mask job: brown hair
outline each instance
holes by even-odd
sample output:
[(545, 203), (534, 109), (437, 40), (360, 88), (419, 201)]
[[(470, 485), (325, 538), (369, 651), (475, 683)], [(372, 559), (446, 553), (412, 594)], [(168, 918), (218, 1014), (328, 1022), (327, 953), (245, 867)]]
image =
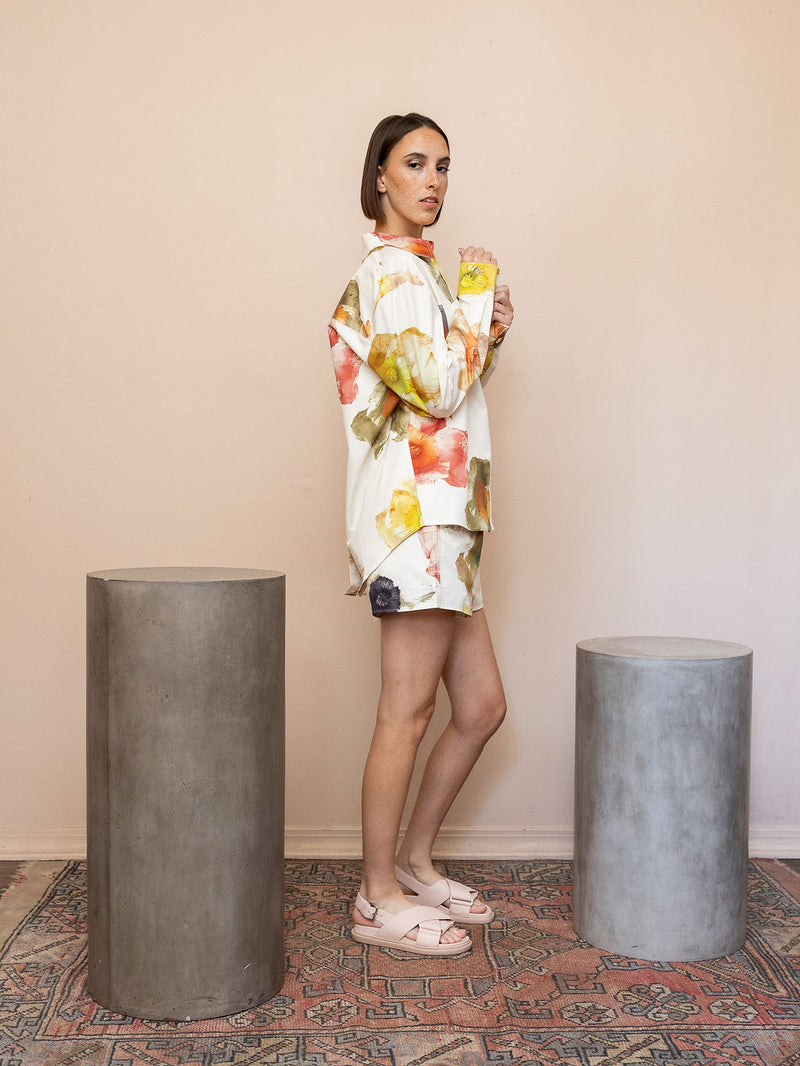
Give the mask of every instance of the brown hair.
[[(416, 129), (427, 128), (434, 130), (442, 136), (449, 149), (449, 141), (443, 130), (431, 118), (412, 112), (405, 115), (391, 115), (380, 121), (373, 131), (367, 150), (362, 177), (361, 192), (361, 205), (364, 215), (379, 224), (384, 221), (381, 199), (377, 189), (378, 168), (384, 164), (393, 147), (405, 136)], [(441, 208), (434, 221), (438, 221)]]

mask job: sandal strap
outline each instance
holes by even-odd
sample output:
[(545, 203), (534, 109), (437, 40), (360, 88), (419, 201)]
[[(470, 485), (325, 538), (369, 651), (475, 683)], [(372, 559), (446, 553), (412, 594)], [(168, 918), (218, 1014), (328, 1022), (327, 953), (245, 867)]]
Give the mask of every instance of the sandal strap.
[(379, 908), (375, 905), (368, 902), (359, 892), (356, 896), (354, 905), (361, 915), (370, 921), (374, 920), (379, 912)]
[[(390, 939), (399, 941), (415, 928), (419, 931), (417, 938), (419, 944), (438, 944), (443, 933), (454, 925), (452, 919), (444, 918), (432, 907), (416, 906), (405, 910), (395, 915), (387, 915), (388, 920), (382, 923), (381, 928), (384, 935)], [(386, 915), (382, 910), (379, 915)]]
[(414, 891), (420, 904), (435, 907), (446, 906), (451, 914), (464, 916), (470, 914), (472, 906), (478, 898), (478, 892), (459, 882), (443, 877), (432, 885), (426, 886), (408, 874), (396, 867), (395, 873), (399, 883)]
[(448, 910), (455, 915), (466, 915), (470, 913), (472, 906), (478, 898), (478, 892), (460, 883), (446, 879), (449, 893), (449, 897)]
[(449, 898), (452, 902), (463, 903), (470, 906), (474, 903), (478, 896), (478, 892), (461, 883), (447, 879)]
[(418, 928), (417, 942), (422, 945), (439, 945), (442, 934), (454, 925), (453, 920), (442, 916), (435, 908), (426, 906), (415, 906), (404, 910), (397, 914), (391, 914), (368, 902), (361, 894), (357, 893), (355, 900), (355, 907), (364, 917), (371, 921), (378, 921), (384, 936), (399, 943), (411, 930)]

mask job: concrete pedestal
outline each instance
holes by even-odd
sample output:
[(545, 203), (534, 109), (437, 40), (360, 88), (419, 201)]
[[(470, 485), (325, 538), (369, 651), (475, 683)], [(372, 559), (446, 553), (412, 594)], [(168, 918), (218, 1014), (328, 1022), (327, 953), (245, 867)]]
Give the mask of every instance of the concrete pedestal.
[(718, 957), (740, 949), (745, 939), (752, 650), (741, 645), (699, 639), (640, 637), (587, 640), (577, 645), (574, 926), (580, 937), (608, 951), (648, 960), (687, 961)]
[(279, 992), (284, 976), (283, 913), (284, 760), (284, 575), (261, 570), (175, 568), (103, 571), (87, 577), (88, 985), (92, 998), (110, 1010), (140, 1018), (186, 1020), (222, 1016), (254, 1007)]

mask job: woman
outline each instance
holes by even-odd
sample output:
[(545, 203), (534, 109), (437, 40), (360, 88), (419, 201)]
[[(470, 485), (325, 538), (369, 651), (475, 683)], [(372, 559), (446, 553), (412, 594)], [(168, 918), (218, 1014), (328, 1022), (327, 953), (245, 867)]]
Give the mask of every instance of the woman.
[[(366, 155), (361, 192), (362, 208), (376, 230), (364, 236), (364, 259), (345, 290), (330, 325), (330, 337), (348, 444), (347, 529), (352, 595), (369, 595), (373, 613), (381, 619), (381, 689), (375, 728), (365, 768), (362, 793), (363, 873), (352, 914), (354, 939), (431, 955), (457, 954), (472, 947), (464, 925), (489, 923), (494, 914), (473, 889), (442, 877), (432, 864), (432, 848), (442, 821), (486, 743), (505, 717), (504, 693), (482, 605), (478, 568), (484, 530), (490, 530), (490, 445), (483, 387), (496, 364), (497, 348), (514, 315), (506, 286), (496, 286), (497, 262), (482, 246), (462, 248), (458, 294), (454, 299), (422, 230), (439, 219), (448, 185), (449, 145), (443, 130), (429, 118), (413, 113), (385, 118), (374, 130)], [(451, 718), (429, 757), (407, 830), (397, 851), (400, 822), (420, 742), (432, 717), (439, 680), (443, 680), (451, 703)]]

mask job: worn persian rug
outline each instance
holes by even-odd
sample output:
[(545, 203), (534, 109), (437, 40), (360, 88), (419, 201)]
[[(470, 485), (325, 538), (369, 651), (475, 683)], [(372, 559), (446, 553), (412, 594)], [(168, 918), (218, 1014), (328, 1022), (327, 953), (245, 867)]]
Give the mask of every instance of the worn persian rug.
[(479, 888), (498, 914), (490, 927), (472, 927), (474, 947), (470, 955), (453, 959), (422, 959), (397, 951), (364, 947), (348, 937), (348, 908), (357, 884), (357, 862), (293, 860), (286, 863), (286, 981), (280, 994), (257, 1009), (222, 1019), (184, 1023), (141, 1021), (115, 1014), (94, 1003), (86, 992), (86, 900), (84, 863), (28, 864), (31, 875), (9, 889), (0, 906), (0, 1066), (368, 1066), (667, 1066), (800, 1066), (800, 875), (778, 861), (754, 861), (750, 866), (748, 939), (741, 952), (711, 962), (674, 964), (637, 961), (598, 950), (577, 938), (571, 926), (571, 863), (562, 861), (444, 862), (448, 874)]

